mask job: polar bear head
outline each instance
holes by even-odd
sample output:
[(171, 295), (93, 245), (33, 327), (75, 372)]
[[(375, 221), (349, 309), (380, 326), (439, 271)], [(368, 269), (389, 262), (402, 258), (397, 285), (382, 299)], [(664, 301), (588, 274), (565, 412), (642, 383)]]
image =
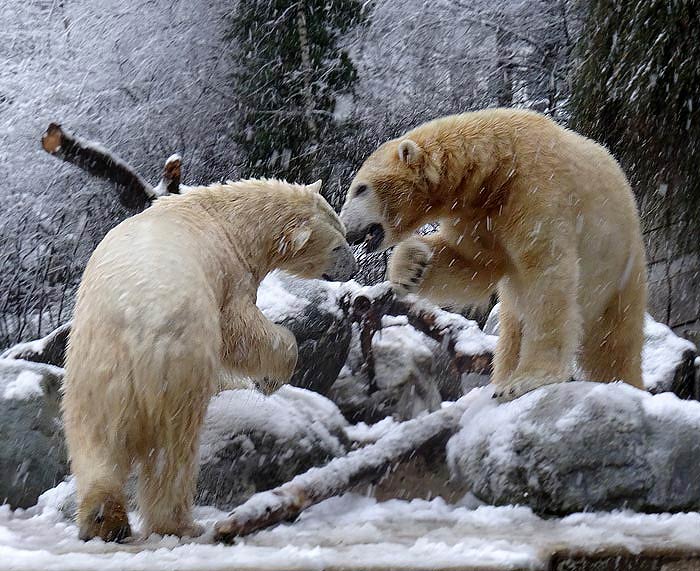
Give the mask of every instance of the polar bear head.
[(293, 214), (287, 221), (282, 229), (278, 245), (280, 257), (279, 268), (298, 276), (306, 278), (321, 278), (331, 281), (347, 281), (357, 272), (357, 262), (345, 237), (346, 229), (333, 209), (320, 194), (321, 180), (311, 185), (293, 185), (292, 191), (294, 195), (288, 203), (288, 207)]
[(368, 157), (356, 175), (347, 194), (340, 216), (347, 229), (347, 239), (352, 244), (365, 242), (369, 251), (387, 248), (397, 243), (430, 219), (434, 194), (433, 189), (439, 178), (438, 159), (418, 141), (405, 136), (385, 143)]

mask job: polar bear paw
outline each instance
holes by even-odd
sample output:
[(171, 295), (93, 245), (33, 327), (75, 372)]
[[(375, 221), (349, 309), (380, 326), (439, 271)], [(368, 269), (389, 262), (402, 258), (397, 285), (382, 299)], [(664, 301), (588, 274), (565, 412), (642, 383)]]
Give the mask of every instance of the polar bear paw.
[(388, 267), (387, 276), (397, 294), (402, 295), (418, 292), (432, 261), (432, 249), (418, 237), (411, 237), (398, 245), (395, 249)]
[(548, 375), (529, 375), (527, 376), (517, 377), (510, 379), (507, 385), (495, 385), (494, 390), (493, 397), (500, 402), (508, 402), (516, 399), (538, 388), (551, 384), (563, 382), (569, 379), (564, 379), (556, 376)]

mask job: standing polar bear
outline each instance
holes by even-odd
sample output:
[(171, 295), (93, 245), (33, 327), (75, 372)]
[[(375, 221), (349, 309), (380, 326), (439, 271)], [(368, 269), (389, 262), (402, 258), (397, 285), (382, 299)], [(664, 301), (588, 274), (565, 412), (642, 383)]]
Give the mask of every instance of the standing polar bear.
[(346, 231), (333, 210), (319, 194), (320, 181), (309, 187), (272, 180), (250, 180), (196, 189), (183, 196), (160, 198), (152, 207), (111, 230), (92, 255), (80, 285), (67, 355), (63, 405), (67, 443), (78, 494), (78, 519), (81, 539), (121, 540), (130, 534), (123, 487), (133, 465), (139, 465), (138, 502), (147, 533), (194, 535), (200, 531), (190, 516), (198, 467), (198, 437), (206, 409), (222, 372), (262, 379), (262, 389), (270, 392), (289, 379), (297, 361), (297, 346), (293, 333), (267, 320), (255, 305), (258, 285), (270, 270), (281, 269), (305, 278), (349, 279), (357, 267), (344, 235)]
[[(436, 119), (380, 146), (363, 164), (351, 185), (341, 214), (350, 242), (366, 241), (369, 250), (397, 245), (389, 265), (388, 278), (399, 292), (414, 292), (443, 304), (464, 304), (482, 301), (497, 287), (500, 300), (500, 334), (494, 360), (493, 382), (496, 396), (507, 401), (543, 385), (570, 379), (575, 360), (586, 379), (604, 382), (622, 380), (641, 389), (641, 355), (646, 294), (645, 256), (636, 204), (629, 185), (617, 162), (603, 147), (534, 112), (509, 109), (493, 109)], [(414, 234), (422, 225), (438, 221), (440, 231), (427, 237)]]

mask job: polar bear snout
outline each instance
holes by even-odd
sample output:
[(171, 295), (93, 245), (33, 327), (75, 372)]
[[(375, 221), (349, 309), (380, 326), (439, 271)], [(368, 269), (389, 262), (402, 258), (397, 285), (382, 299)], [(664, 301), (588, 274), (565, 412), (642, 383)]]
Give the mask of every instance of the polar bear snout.
[(348, 244), (342, 244), (331, 250), (330, 263), (326, 271), (322, 275), (323, 279), (330, 281), (346, 281), (352, 278), (358, 272), (358, 265), (353, 253)]
[(349, 243), (355, 245), (364, 243), (368, 252), (373, 252), (379, 249), (382, 245), (384, 241), (386, 233), (382, 224), (378, 223), (371, 223), (358, 230), (348, 230), (347, 239)]
[(393, 233), (385, 221), (384, 210), (373, 188), (369, 185), (363, 183), (358, 185), (353, 182), (345, 203), (340, 214), (340, 219), (346, 229), (346, 239), (352, 246), (364, 243), (368, 252), (373, 252), (387, 247), (393, 239)]

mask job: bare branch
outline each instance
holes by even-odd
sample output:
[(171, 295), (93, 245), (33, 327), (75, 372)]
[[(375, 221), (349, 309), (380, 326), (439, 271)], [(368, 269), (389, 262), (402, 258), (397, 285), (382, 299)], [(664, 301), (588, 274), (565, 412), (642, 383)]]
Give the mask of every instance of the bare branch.
[(375, 332), (381, 329), (381, 316), (386, 315), (406, 315), (409, 324), (446, 348), (452, 359), (452, 365), (458, 374), (472, 373), (491, 374), (492, 353), (488, 351), (477, 354), (468, 354), (460, 352), (458, 344), (461, 334), (468, 331), (470, 335), (480, 334), (486, 337), (483, 332), (475, 330), (476, 326), (473, 322), (457, 314), (452, 314), (420, 302), (415, 303), (409, 300), (397, 298), (388, 286), (384, 293), (374, 298), (360, 293), (353, 298), (350, 313), (351, 320), (360, 325), (361, 350), (370, 382), (370, 391), (374, 380), (374, 360), (371, 351), (371, 339)]

